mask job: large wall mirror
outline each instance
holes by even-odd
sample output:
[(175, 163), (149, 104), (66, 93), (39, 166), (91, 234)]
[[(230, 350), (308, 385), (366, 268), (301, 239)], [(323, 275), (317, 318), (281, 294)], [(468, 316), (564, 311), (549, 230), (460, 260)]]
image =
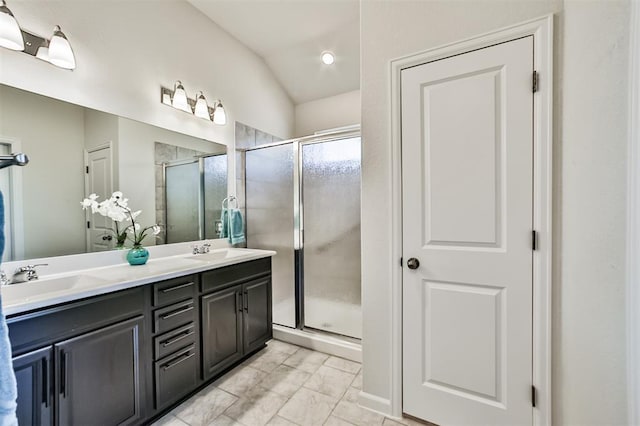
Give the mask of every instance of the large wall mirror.
[(115, 241), (106, 229), (112, 226), (111, 221), (82, 210), (80, 202), (93, 191), (100, 196), (99, 201), (109, 197), (113, 191), (122, 191), (133, 210), (143, 210), (137, 220), (144, 226), (159, 223), (163, 230), (158, 236), (148, 236), (144, 243), (148, 245), (217, 238), (220, 205), (227, 193), (227, 157), (226, 146), (10, 87), (0, 84), (0, 153), (25, 152), (31, 160), (26, 167), (11, 167), (0, 171), (0, 187), (5, 199), (6, 241), (3, 261), (30, 259), (113, 249)]

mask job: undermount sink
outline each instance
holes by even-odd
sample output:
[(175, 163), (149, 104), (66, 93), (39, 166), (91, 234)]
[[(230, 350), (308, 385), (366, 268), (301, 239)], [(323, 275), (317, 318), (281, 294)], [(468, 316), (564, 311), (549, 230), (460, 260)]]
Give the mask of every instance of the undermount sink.
[(62, 293), (73, 290), (92, 287), (108, 282), (98, 277), (87, 275), (75, 275), (50, 279), (44, 278), (32, 281), (4, 286), (2, 289), (2, 296), (3, 302), (10, 304), (14, 302), (31, 300), (37, 298), (48, 297), (54, 293)]
[(189, 256), (187, 258), (201, 261), (209, 263), (213, 263), (218, 262), (245, 255), (247, 254), (244, 250), (240, 249), (215, 249), (217, 250), (212, 250), (208, 253)]

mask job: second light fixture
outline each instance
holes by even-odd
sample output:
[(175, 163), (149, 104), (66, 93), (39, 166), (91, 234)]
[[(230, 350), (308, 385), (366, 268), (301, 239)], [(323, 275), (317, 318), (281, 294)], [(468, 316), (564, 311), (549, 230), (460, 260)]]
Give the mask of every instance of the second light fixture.
[(214, 103), (214, 107), (209, 106), (204, 95), (201, 91), (197, 93), (196, 98), (192, 99), (188, 98), (184, 87), (180, 81), (176, 81), (173, 90), (163, 87), (161, 89), (161, 103), (171, 106), (175, 108), (192, 114), (200, 118), (212, 121), (218, 125), (222, 125), (226, 124), (226, 113), (220, 99)]

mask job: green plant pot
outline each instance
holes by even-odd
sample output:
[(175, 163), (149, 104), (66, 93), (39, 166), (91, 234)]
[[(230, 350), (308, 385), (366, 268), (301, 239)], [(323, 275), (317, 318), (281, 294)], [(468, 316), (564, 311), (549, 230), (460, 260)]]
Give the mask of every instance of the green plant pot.
[(144, 265), (147, 261), (149, 257), (149, 253), (147, 249), (141, 246), (134, 246), (127, 254), (127, 260), (129, 264), (134, 266), (137, 265)]

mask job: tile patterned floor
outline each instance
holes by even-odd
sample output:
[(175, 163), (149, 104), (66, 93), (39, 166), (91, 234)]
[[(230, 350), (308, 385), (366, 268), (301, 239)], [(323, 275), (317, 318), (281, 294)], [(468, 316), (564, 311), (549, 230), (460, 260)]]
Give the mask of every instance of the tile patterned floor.
[(356, 425), (413, 426), (422, 424), (409, 419), (394, 420), (357, 406), (357, 397), (362, 385), (361, 364), (278, 341), (272, 339), (267, 347), (157, 421), (153, 426), (292, 426), (351, 426)]

